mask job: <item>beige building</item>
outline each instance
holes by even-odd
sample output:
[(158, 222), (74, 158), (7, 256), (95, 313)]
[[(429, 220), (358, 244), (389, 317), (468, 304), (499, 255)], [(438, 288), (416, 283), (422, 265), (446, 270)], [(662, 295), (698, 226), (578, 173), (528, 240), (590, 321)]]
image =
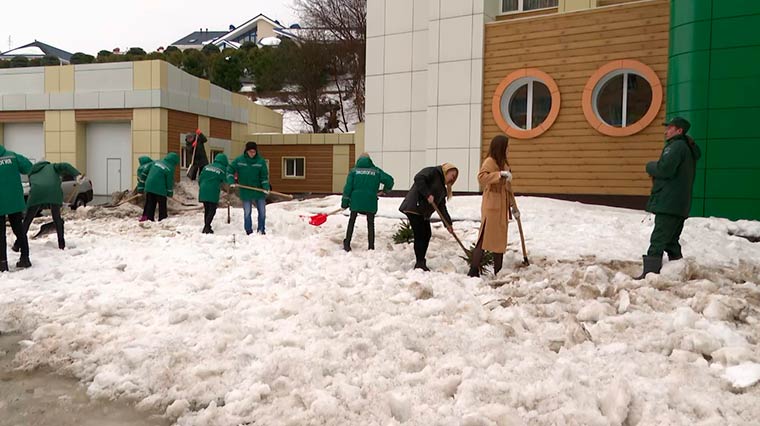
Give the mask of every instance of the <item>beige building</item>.
[(239, 95), (213, 85), (208, 81), (194, 77), (163, 61), (137, 62), (22, 68), (0, 70), (0, 141), (7, 149), (21, 153), (34, 160), (63, 161), (72, 163), (92, 179), (95, 194), (108, 194), (134, 187), (139, 157), (145, 155), (155, 159), (163, 157), (169, 152), (181, 153), (184, 166), (187, 161), (183, 144), (184, 136), (199, 127), (209, 138), (207, 148), (211, 157), (221, 151), (233, 157), (242, 153), (245, 141), (254, 133), (282, 133), (282, 116)]

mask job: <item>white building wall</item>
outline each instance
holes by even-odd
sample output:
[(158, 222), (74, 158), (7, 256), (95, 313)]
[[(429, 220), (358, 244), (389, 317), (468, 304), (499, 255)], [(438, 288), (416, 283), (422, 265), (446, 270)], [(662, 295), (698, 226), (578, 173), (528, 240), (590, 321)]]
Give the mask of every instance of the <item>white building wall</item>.
[(409, 189), (417, 171), (426, 166), (452, 162), (460, 168), (460, 176), (454, 189), (462, 191), (478, 191), (476, 175), (480, 161), (483, 59), (483, 31), (485, 23), (494, 19), (499, 9), (499, 0), (368, 0), (366, 123), (366, 148), (375, 161), (396, 179), (398, 189)]

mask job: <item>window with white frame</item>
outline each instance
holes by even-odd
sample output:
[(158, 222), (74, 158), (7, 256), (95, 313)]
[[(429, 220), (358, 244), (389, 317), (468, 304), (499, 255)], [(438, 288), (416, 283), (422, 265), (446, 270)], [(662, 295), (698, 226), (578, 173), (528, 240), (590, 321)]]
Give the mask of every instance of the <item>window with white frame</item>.
[(522, 130), (530, 130), (539, 126), (546, 120), (549, 115), (552, 104), (552, 96), (549, 89), (546, 84), (538, 79), (531, 77), (517, 79), (507, 87), (501, 98), (501, 110), (504, 118), (510, 127)]
[(607, 75), (598, 82), (593, 91), (592, 104), (597, 117), (606, 124), (613, 127), (626, 127), (636, 123), (643, 118), (652, 104), (653, 96), (652, 87), (644, 77), (630, 70), (617, 70)]
[(558, 0), (502, 0), (502, 13), (520, 12), (556, 7), (558, 6)]
[(224, 153), (224, 149), (222, 148), (210, 148), (210, 160), (212, 163), (214, 162), (217, 155), (220, 154)]
[(305, 178), (305, 157), (283, 157), (283, 178), (290, 178), (294, 179)]

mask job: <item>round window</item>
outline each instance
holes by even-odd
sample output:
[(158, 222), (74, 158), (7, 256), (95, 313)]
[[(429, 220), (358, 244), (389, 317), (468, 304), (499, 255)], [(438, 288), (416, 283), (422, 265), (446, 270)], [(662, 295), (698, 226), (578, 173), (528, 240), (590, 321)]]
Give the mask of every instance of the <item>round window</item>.
[(619, 70), (605, 76), (594, 89), (593, 103), (594, 109), (599, 119), (609, 126), (618, 127), (628, 127), (642, 119), (652, 104), (652, 87), (644, 77), (630, 70)]
[(533, 69), (525, 69), (514, 72), (504, 79), (495, 92), (493, 102), (493, 115), (500, 128), (509, 136), (521, 139), (533, 138), (546, 131), (557, 118), (560, 100), (557, 86), (553, 79), (544, 73)]
[(584, 90), (582, 103), (584, 114), (588, 122), (601, 133), (610, 136), (628, 136), (643, 130), (656, 118), (663, 100), (662, 88), (659, 79), (652, 69), (637, 61), (629, 60), (611, 62), (602, 67), (589, 79)]
[(550, 111), (552, 102), (551, 94), (547, 86), (540, 81), (534, 78), (524, 78), (516, 81), (510, 85), (501, 97), (501, 110), (505, 120), (513, 127), (524, 130), (530, 130), (537, 127), (546, 121)]

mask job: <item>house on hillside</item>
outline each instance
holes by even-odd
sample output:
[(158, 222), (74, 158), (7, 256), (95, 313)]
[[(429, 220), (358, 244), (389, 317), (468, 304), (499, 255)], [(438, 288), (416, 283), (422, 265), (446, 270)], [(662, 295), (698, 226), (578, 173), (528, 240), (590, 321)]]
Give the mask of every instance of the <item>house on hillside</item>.
[(171, 44), (183, 50), (190, 48), (201, 49), (206, 45), (212, 43), (221, 49), (230, 48), (236, 49), (246, 42), (252, 42), (259, 46), (272, 45), (278, 44), (277, 40), (285, 38), (294, 38), (293, 32), (301, 28), (296, 24), (286, 29), (279, 21), (271, 19), (263, 14), (260, 14), (238, 26), (230, 25), (228, 31), (211, 31), (207, 29), (194, 32)]
[(11, 60), (17, 57), (24, 57), (30, 60), (35, 59), (40, 59), (46, 56), (54, 56), (59, 59), (60, 63), (63, 65), (69, 64), (72, 54), (42, 42), (35, 40), (34, 42), (0, 53), (0, 60)]

